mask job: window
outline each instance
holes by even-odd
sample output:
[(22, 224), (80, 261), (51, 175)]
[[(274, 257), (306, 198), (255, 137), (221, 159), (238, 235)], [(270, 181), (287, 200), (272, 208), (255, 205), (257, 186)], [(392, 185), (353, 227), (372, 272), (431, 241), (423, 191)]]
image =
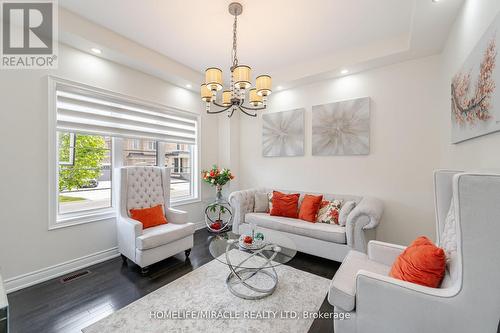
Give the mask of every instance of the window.
[(111, 169), (112, 171), (111, 156), (111, 137), (79, 134), (66, 132), (58, 132), (58, 158), (59, 162), (58, 171), (58, 214), (63, 215), (86, 211), (112, 207), (112, 196), (111, 192), (112, 184)]
[(123, 153), (122, 157), (124, 166), (154, 166), (158, 165), (157, 160), (157, 148), (156, 141), (143, 139), (132, 139), (124, 138), (123, 141)]
[(165, 166), (171, 168), (171, 199), (174, 201), (192, 197), (194, 192), (195, 182), (197, 178), (197, 174), (193, 172), (194, 159), (193, 152), (196, 150), (194, 145), (165, 143)]
[(49, 229), (106, 219), (114, 217), (118, 208), (112, 176), (118, 167), (127, 166), (152, 166), (161, 165), (172, 167), (171, 199), (177, 204), (198, 199), (197, 149), (198, 125), (198, 116), (159, 105), (147, 103), (117, 94), (55, 78), (49, 76), (49, 86), (53, 94), (49, 98), (51, 105), (50, 123), (53, 124), (50, 133), (49, 142), (51, 179), (49, 183)]

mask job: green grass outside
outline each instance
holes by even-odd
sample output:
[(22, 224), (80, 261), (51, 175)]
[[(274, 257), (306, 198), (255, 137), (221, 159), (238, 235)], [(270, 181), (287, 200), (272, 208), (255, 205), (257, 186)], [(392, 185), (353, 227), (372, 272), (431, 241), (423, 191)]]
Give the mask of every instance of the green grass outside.
[(87, 199), (79, 197), (73, 197), (61, 195), (59, 197), (59, 201), (60, 203), (69, 202), (83, 201)]

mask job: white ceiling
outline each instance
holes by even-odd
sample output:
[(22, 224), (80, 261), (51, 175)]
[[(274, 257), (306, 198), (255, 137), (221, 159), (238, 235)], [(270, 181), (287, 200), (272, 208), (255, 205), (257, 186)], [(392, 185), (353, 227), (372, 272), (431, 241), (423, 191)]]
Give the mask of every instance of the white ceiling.
[[(238, 52), (240, 63), (251, 65), (255, 74), (270, 73), (282, 84), (338, 70), (344, 66), (354, 70), (362, 64), (390, 56), (392, 63), (403, 57), (408, 58), (436, 53), (440, 51), (463, 0), (442, 0), (436, 4), (429, 0), (241, 0), (245, 10), (239, 18), (238, 35)], [(198, 71), (203, 71), (206, 67), (217, 66), (227, 71), (230, 64), (232, 36), (232, 18), (227, 11), (227, 5), (232, 1), (182, 0), (84, 0), (58, 0), (61, 6), (91, 21)]]

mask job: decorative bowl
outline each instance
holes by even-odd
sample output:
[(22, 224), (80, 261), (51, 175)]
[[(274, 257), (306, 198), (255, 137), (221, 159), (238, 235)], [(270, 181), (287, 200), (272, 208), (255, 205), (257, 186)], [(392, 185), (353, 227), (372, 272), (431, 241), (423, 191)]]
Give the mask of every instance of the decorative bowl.
[(245, 243), (244, 241), (245, 237), (250, 236), (242, 234), (239, 238), (238, 242), (240, 247), (244, 249), (251, 250), (258, 250), (263, 248), (268, 244), (262, 240), (254, 239), (253, 239), (252, 243)]

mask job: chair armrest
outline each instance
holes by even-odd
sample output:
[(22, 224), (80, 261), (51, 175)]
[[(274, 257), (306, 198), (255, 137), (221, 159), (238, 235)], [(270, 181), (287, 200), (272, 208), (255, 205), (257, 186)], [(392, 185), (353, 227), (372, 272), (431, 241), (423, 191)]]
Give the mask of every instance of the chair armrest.
[(348, 216), (346, 224), (356, 224), (360, 220), (367, 220), (360, 217), (364, 217), (368, 218), (366, 223), (365, 221), (362, 229), (371, 229), (377, 227), (383, 213), (383, 205), (381, 201), (375, 198), (369, 197), (364, 197)]
[(358, 331), (389, 332), (408, 332), (408, 327), (418, 328), (418, 332), (451, 332), (445, 328), (456, 315), (456, 309), (447, 303), (456, 293), (448, 288), (444, 289), (426, 287), (364, 270), (359, 270), (356, 277), (356, 308)]
[(168, 207), (165, 211), (166, 218), (169, 223), (178, 224), (184, 224), (188, 222), (188, 216), (187, 212), (175, 209), (169, 208)]
[(407, 247), (399, 245), (378, 241), (373, 241), (373, 240), (368, 243), (368, 255), (369, 259), (387, 266), (392, 266), (392, 265), (396, 259)]
[(125, 216), (119, 215), (117, 218), (117, 230), (118, 246), (119, 252), (127, 257), (132, 260), (135, 260), (136, 238), (142, 235), (143, 231), (142, 223)]
[(228, 200), (231, 207), (233, 211), (233, 232), (239, 233), (239, 225), (244, 223), (245, 214), (253, 212), (255, 201), (254, 203), (255, 193), (259, 190), (255, 189), (247, 189), (249, 190), (236, 191), (231, 193)]

